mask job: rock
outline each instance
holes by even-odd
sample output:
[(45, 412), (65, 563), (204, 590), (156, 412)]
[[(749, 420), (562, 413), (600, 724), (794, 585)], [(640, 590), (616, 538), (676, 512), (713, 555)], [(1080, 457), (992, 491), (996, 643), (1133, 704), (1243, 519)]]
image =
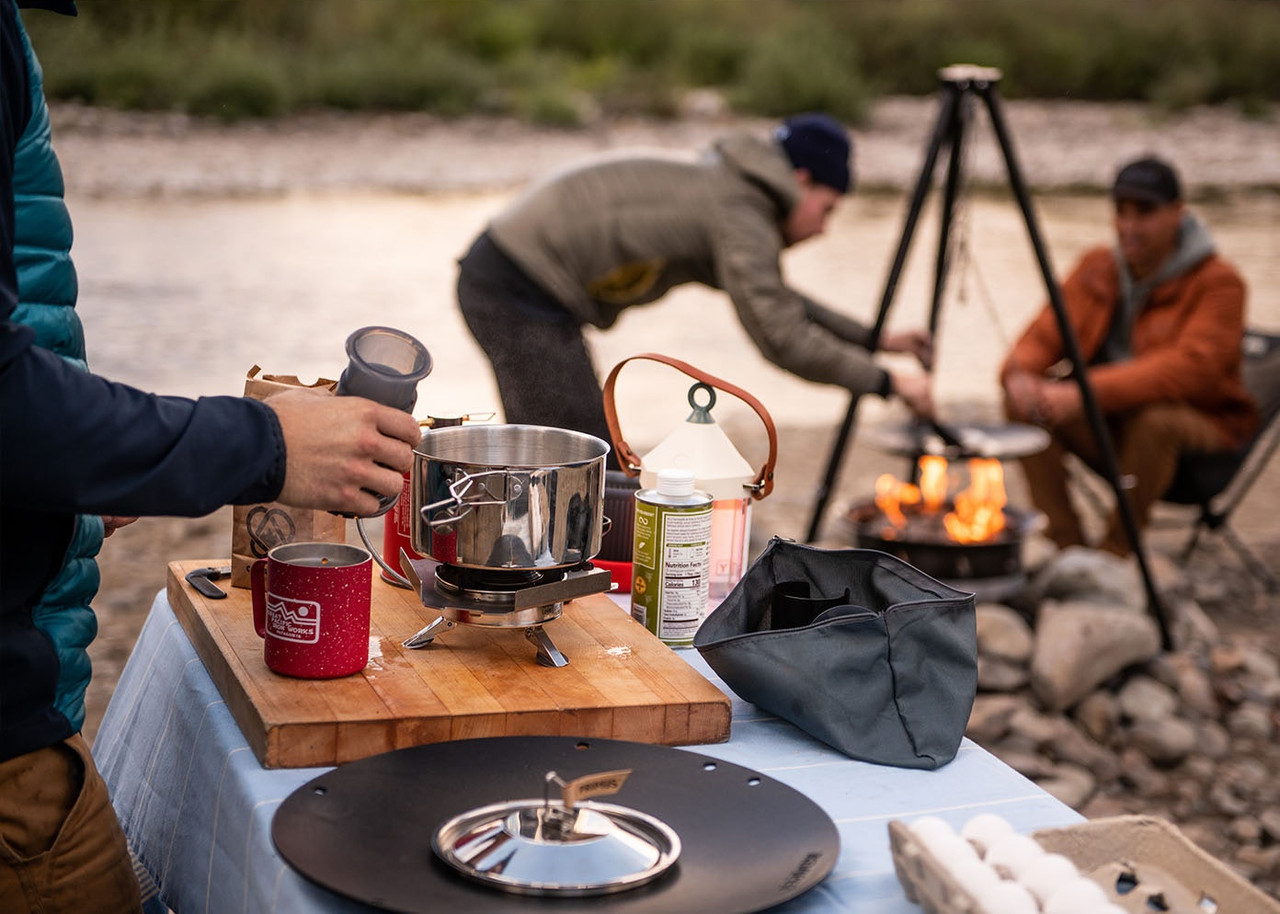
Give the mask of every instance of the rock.
[(1198, 728), (1198, 738), (1197, 747), (1199, 752), (1209, 759), (1219, 761), (1228, 757), (1231, 751), (1231, 743), (1230, 738), (1225, 728), (1215, 720), (1202, 721)]
[(1026, 699), (1020, 696), (1006, 695), (987, 695), (979, 694), (975, 698), (966, 728), (965, 735), (983, 747), (989, 747), (1005, 736), (1009, 731), (1009, 722), (1014, 713), (1021, 707), (1030, 707)]
[(1055, 732), (1046, 747), (1051, 756), (1060, 762), (1070, 762), (1088, 769), (1098, 779), (1105, 782), (1113, 780), (1118, 772), (1118, 760), (1115, 754), (1094, 740), (1064, 718), (1060, 718), (1056, 720)]
[(1029, 588), (1041, 601), (1050, 600), (1062, 601), (1084, 599), (1097, 604), (1117, 607), (1145, 613), (1146, 609), (1145, 589), (1135, 562), (1129, 559), (1122, 559), (1103, 551), (1080, 547), (1070, 547), (1063, 550), (1036, 575)]
[(1118, 703), (1111, 693), (1099, 690), (1090, 694), (1080, 701), (1073, 711), (1073, 716), (1086, 734), (1099, 743), (1106, 743), (1117, 726), (1120, 715)]
[(1280, 676), (1280, 661), (1265, 650), (1246, 645), (1239, 648), (1245, 670), (1252, 675), (1267, 679), (1274, 679)]
[(1269, 709), (1247, 701), (1228, 715), (1226, 721), (1227, 730), (1233, 737), (1264, 742), (1270, 740), (1275, 729)]
[(1197, 601), (1188, 597), (1170, 602), (1170, 628), (1172, 641), (1178, 647), (1183, 649), (1194, 646), (1212, 645), (1219, 640), (1220, 635), (1218, 627)]
[(1061, 710), (1072, 706), (1098, 685), (1129, 665), (1150, 660), (1160, 652), (1161, 640), (1156, 624), (1149, 617), (1118, 609), (1083, 603), (1049, 603), (1042, 608), (1037, 627), (1036, 645), (1031, 664), (1031, 683), (1033, 691), (1049, 710)]
[(978, 657), (978, 690), (986, 692), (1011, 692), (1023, 688), (1029, 680), (1029, 671), (1024, 663), (1017, 663), (983, 655), (980, 653)]
[(1031, 628), (1021, 614), (1005, 606), (997, 604), (981, 604), (976, 609), (977, 638), (979, 655), (1016, 664), (1025, 664), (1031, 657), (1034, 646), (1034, 638)]
[(1221, 780), (1211, 786), (1208, 793), (1209, 800), (1213, 807), (1226, 816), (1235, 817), (1243, 815), (1250, 811), (1251, 805), (1248, 800), (1242, 797), (1233, 789), (1233, 785), (1229, 781)]
[(1164, 773), (1156, 769), (1149, 759), (1136, 747), (1131, 746), (1125, 749), (1120, 755), (1120, 780), (1131, 785), (1134, 789), (1148, 798), (1164, 796), (1169, 792), (1170, 780)]
[(1263, 832), (1270, 841), (1274, 843), (1280, 843), (1280, 809), (1272, 807), (1262, 811), (1259, 816), (1259, 821)]
[(1177, 764), (1189, 755), (1197, 746), (1197, 731), (1189, 722), (1174, 717), (1151, 720), (1139, 720), (1129, 731), (1130, 743), (1156, 765), (1167, 766)]
[(1175, 672), (1176, 682), (1175, 688), (1184, 705), (1207, 718), (1216, 718), (1220, 711), (1216, 694), (1209, 676), (1188, 657), (1187, 662), (1178, 664)]
[(1259, 845), (1263, 832), (1262, 826), (1258, 820), (1250, 816), (1242, 816), (1231, 821), (1228, 827), (1228, 834), (1237, 844), (1252, 845)]
[(1140, 675), (1131, 677), (1121, 689), (1117, 696), (1117, 701), (1123, 717), (1133, 721), (1155, 721), (1172, 716), (1178, 708), (1179, 698), (1173, 690), (1149, 677)]
[(1087, 769), (1075, 764), (1061, 764), (1056, 766), (1049, 776), (1037, 779), (1037, 784), (1064, 804), (1078, 810), (1085, 805), (1097, 789), (1097, 778)]
[(1192, 584), (1183, 567), (1168, 556), (1156, 551), (1148, 551), (1146, 556), (1148, 567), (1157, 591), (1166, 605), (1173, 605), (1192, 595)]
[(1220, 644), (1214, 646), (1210, 652), (1210, 668), (1213, 673), (1220, 676), (1239, 672), (1245, 668), (1245, 655), (1239, 648), (1232, 645)]
[(1027, 778), (1038, 781), (1043, 778), (1052, 776), (1055, 766), (1041, 755), (1033, 751), (1023, 751), (1008, 749), (1001, 747), (996, 750), (997, 756), (1006, 764)]
[(1029, 740), (1037, 747), (1043, 747), (1050, 743), (1058, 733), (1058, 719), (1046, 716), (1034, 710), (1029, 706), (1016, 710), (1009, 721), (1010, 729)]

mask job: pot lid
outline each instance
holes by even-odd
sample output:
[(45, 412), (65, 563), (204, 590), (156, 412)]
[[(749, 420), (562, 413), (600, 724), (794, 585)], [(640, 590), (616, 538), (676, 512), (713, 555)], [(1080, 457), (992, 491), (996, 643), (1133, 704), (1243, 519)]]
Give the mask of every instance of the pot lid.
[(433, 835), (432, 846), (438, 857), (463, 875), (501, 890), (521, 894), (584, 896), (616, 892), (642, 885), (658, 877), (677, 860), (681, 844), (674, 830), (656, 818), (622, 806), (587, 801), (570, 808), (561, 803), (532, 799), (498, 803), (467, 812), (446, 821)]

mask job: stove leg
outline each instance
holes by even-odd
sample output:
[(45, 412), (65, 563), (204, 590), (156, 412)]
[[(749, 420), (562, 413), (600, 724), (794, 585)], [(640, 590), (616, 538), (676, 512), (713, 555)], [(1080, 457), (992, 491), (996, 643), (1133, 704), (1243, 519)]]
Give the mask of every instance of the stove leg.
[(403, 642), (402, 646), (409, 649), (416, 649), (425, 647), (431, 643), (437, 635), (441, 633), (440, 628), (448, 629), (454, 627), (454, 623), (441, 615)]
[(569, 661), (558, 649), (544, 630), (542, 626), (535, 626), (525, 630), (525, 637), (537, 646), (537, 661), (540, 665), (552, 667), (562, 667), (568, 665)]

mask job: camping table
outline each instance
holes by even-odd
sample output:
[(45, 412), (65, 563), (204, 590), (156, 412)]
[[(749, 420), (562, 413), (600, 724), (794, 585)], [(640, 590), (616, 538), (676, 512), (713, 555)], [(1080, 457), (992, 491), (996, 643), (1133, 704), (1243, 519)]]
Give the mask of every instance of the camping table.
[[(178, 913), (365, 912), (371, 910), (317, 887), (291, 869), (274, 850), (269, 831), (274, 810), (293, 791), (326, 768), (264, 769), (258, 762), (162, 592), (156, 598), (104, 716), (92, 749), (130, 842), (161, 888), (161, 898)], [(823, 807), (837, 824), (842, 848), (834, 872), (820, 886), (776, 909), (789, 914), (856, 911), (860, 914), (916, 914), (921, 910), (907, 900), (894, 874), (886, 822), (933, 813), (957, 827), (983, 810), (1001, 814), (1021, 832), (1075, 823), (1082, 817), (966, 738), (955, 760), (937, 771), (911, 770), (856, 762), (735, 697), (732, 706), (732, 730), (729, 742), (688, 748), (766, 774), (799, 790)], [(694, 650), (679, 655), (732, 697)]]

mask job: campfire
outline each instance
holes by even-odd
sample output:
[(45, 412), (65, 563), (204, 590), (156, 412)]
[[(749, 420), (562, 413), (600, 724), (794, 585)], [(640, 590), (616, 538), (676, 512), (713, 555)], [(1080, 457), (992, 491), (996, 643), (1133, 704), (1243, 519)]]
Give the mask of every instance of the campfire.
[(921, 527), (920, 531), (961, 544), (992, 541), (1006, 526), (1005, 506), (1007, 501), (1001, 463), (994, 458), (972, 458), (967, 461), (969, 486), (948, 499), (948, 493), (957, 485), (946, 457), (924, 454), (918, 461), (918, 484), (904, 482), (886, 473), (876, 480), (875, 504), (886, 521), (879, 535), (888, 540), (917, 537), (914, 527)]
[(916, 482), (906, 482), (886, 473), (876, 481), (874, 499), (853, 506), (846, 517), (854, 524), (857, 546), (891, 553), (933, 577), (951, 583), (963, 582), (967, 588), (994, 599), (1020, 588), (1025, 578), (1021, 560), (1022, 543), (1036, 515), (1008, 507), (1002, 463), (992, 457), (970, 457), (961, 463), (932, 453), (917, 457)]

